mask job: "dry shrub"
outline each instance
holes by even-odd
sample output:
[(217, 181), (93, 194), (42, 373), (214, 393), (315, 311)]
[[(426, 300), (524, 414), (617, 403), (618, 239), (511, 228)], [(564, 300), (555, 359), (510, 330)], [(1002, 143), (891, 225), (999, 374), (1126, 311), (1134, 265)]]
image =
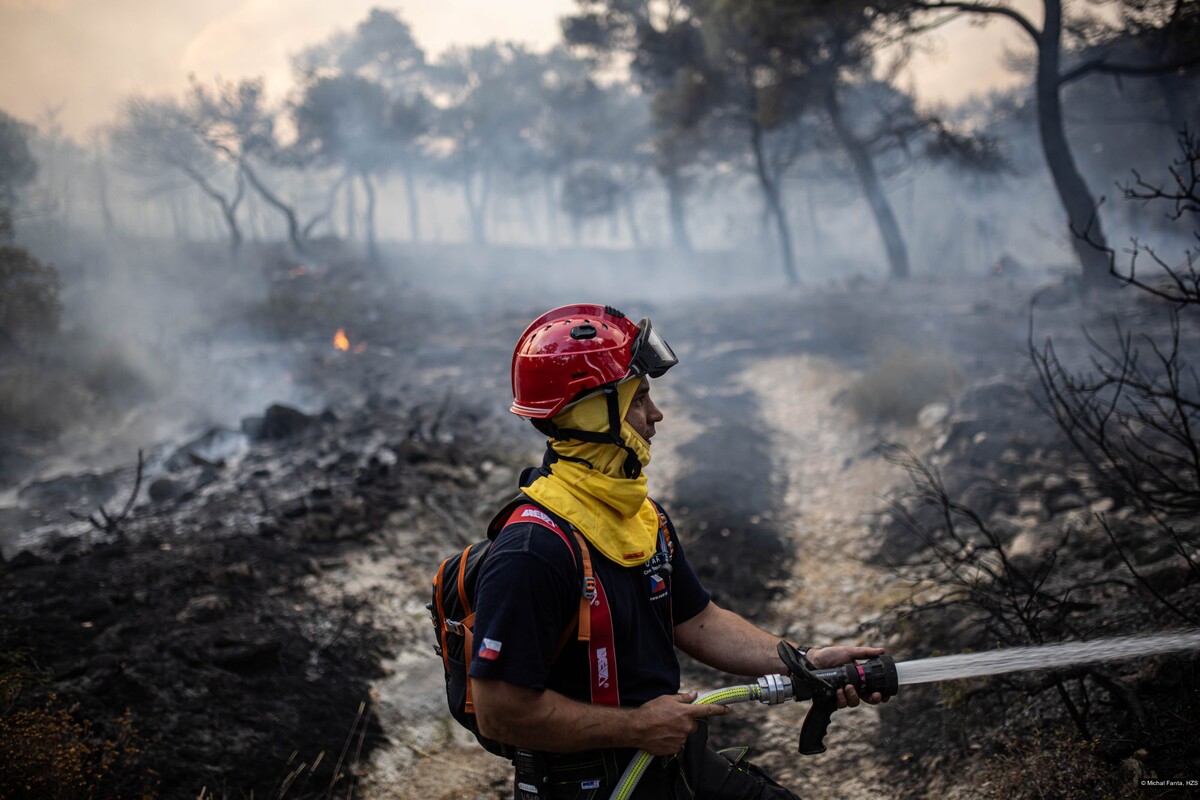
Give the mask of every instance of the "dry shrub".
[(0, 800), (43, 798), (47, 800), (88, 800), (101, 797), (116, 800), (149, 800), (155, 796), (153, 775), (139, 766), (140, 751), (129, 712), (114, 721), (115, 734), (109, 736), (98, 735), (89, 722), (78, 720), (75, 706), (69, 706), (53, 693), (47, 694), (41, 705), (22, 705), (20, 701), (27, 688), (44, 684), (46, 676), (20, 654), (0, 653)]
[(1011, 741), (1006, 752), (990, 758), (982, 768), (980, 786), (983, 796), (1013, 800), (1104, 800), (1130, 796), (1130, 786), (1096, 753), (1096, 742), (1084, 741), (1070, 731), (1054, 734), (1036, 728), (1019, 740)]
[(61, 309), (59, 276), (52, 266), (42, 264), (21, 247), (0, 246), (0, 337), (18, 341), (29, 335), (43, 334), (56, 330)]
[(965, 379), (957, 366), (946, 354), (930, 350), (919, 350), (900, 345), (876, 350), (871, 368), (848, 387), (845, 400), (859, 418), (912, 424), (921, 409), (932, 402), (949, 399), (962, 388)]
[(55, 370), (47, 370), (35, 361), (20, 360), (0, 368), (0, 427), (11, 427), (37, 434), (53, 434), (59, 432), (71, 421), (77, 421), (89, 401), (88, 393), (66, 376)]
[(355, 287), (345, 284), (317, 281), (306, 276), (287, 283), (277, 283), (270, 288), (264, 311), (266, 320), (280, 333), (295, 335), (313, 331), (328, 331), (331, 336), (335, 329), (363, 319), (365, 313), (355, 297)]

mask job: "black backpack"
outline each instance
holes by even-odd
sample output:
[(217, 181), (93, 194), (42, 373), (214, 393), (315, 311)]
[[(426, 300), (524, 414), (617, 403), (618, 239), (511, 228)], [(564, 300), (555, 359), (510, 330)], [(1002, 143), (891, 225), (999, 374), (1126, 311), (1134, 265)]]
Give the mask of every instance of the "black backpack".
[(448, 705), (454, 719), (473, 733), (482, 746), (490, 752), (509, 758), (513, 755), (513, 747), (481, 736), (475, 717), (468, 676), (473, 647), (476, 587), (479, 572), (493, 540), (523, 506), (529, 506), (520, 520), (533, 522), (556, 532), (570, 546), (579, 574), (581, 590), (580, 611), (559, 639), (556, 656), (566, 644), (572, 632), (578, 630), (578, 639), (587, 640), (590, 629), (590, 601), (596, 590), (589, 551), (585, 540), (573, 525), (532, 502), (526, 495), (521, 494), (511, 500), (497, 513), (488, 526), (486, 539), (476, 542), (442, 561), (433, 579), (433, 599), (427, 606), (435, 631), (434, 649), (443, 660)]

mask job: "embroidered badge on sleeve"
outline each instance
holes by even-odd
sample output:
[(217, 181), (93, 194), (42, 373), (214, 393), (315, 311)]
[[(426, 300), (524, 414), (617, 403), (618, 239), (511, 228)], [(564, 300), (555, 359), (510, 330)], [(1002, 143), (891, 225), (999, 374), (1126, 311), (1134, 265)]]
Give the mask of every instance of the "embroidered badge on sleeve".
[(496, 661), (499, 657), (502, 646), (502, 642), (488, 638), (484, 638), (479, 652), (478, 657), (485, 660)]

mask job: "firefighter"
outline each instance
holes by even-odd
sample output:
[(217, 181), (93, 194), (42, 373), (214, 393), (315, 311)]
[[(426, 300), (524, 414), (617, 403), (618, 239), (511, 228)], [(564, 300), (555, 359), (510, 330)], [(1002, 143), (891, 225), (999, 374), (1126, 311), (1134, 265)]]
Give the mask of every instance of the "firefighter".
[[(651, 397), (651, 383), (679, 361), (648, 318), (636, 323), (612, 307), (582, 304), (553, 309), (530, 324), (517, 343), (512, 361), (513, 413), (529, 419), (548, 440), (542, 466), (524, 471), (520, 488), (531, 504), (501, 529), (479, 574), (470, 683), (478, 726), (483, 735), (515, 746), (516, 798), (606, 798), (638, 749), (656, 757), (636, 788), (637, 798), (795, 798), (793, 794), (749, 764), (713, 751), (707, 744), (707, 717), (727, 713), (723, 705), (691, 705), (696, 694), (679, 692), (680, 670), (675, 647), (717, 670), (744, 676), (785, 672), (776, 648), (780, 639), (714, 603), (689, 562), (669, 517), (648, 495), (645, 469), (651, 461), (651, 442), (664, 415)], [(595, 584), (588, 611), (581, 611), (578, 565), (560, 537), (545, 534), (551, 519), (565, 520), (586, 538)], [(882, 654), (876, 647), (797, 648), (817, 668), (831, 667)], [(863, 699), (849, 685), (837, 693), (839, 708), (883, 701), (879, 693)], [(563, 637), (584, 612), (589, 616), (590, 640)]]

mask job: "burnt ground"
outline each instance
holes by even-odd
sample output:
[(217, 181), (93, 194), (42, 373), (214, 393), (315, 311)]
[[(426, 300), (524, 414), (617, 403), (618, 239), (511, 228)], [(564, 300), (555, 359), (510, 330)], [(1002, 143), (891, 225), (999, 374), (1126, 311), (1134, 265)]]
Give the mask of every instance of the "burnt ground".
[[(279, 408), (172, 441), (146, 441), (145, 474), (129, 514), (104, 528), (73, 518), (102, 506), (116, 518), (136, 480), (133, 456), (115, 468), (77, 470), (47, 481), (21, 481), (16, 503), (2, 512), (7, 560), (0, 568), (7, 673), (24, 681), (9, 711), (43, 707), (50, 691), (93, 726), (92, 742), (136, 732), (123, 767), (110, 769), (102, 796), (139, 796), (148, 775), (160, 797), (338, 796), (357, 781), (359, 797), (506, 797), (507, 769), (448, 722), (424, 601), (439, 558), (477, 538), (490, 512), (514, 490), (518, 468), (538, 459), (538, 442), (503, 414), (510, 343), (542, 304), (482, 313), (411, 295), (360, 268), (300, 275), (283, 263), (266, 314), (251, 315), (268, 336), (256, 359), (287, 351), (294, 384), (319, 401), (294, 412)], [(653, 310), (683, 361), (655, 393), (668, 416), (656, 440), (651, 489), (666, 501), (691, 557), (720, 602), (783, 634), (814, 643), (884, 641), (899, 654), (989, 644), (953, 628), (960, 618), (918, 632), (880, 615), (908, 594), (899, 563), (919, 550), (883, 511), (907, 482), (879, 442), (901, 441), (958, 478), (954, 490), (986, 501), (1033, 533), (1072, 509), (999, 506), (979, 484), (1012, 479), (996, 467), (1014, 438), (1035, 442), (1006, 469), (1046, 477), (1065, 468), (1043, 423), (1026, 430), (1030, 377), (1025, 353), (1030, 286), (982, 282), (968, 285), (857, 286), (710, 301)], [(740, 709), (713, 730), (717, 741), (756, 744), (757, 760), (804, 795), (838, 785), (840, 797), (970, 793), (989, 768), (1021, 774), (1021, 753), (995, 738), (979, 748), (953, 724), (975, 710), (914, 693), (914, 701), (837, 717), (828, 754), (802, 762), (793, 753), (801, 709)], [(918, 425), (861, 419), (851, 410), (854, 385), (897, 343), (953, 359), (967, 388)], [(1040, 315), (1077, 348), (1080, 307), (1068, 299)], [(362, 352), (332, 351), (328, 335), (343, 317)], [(706, 689), (733, 681), (689, 662), (687, 684)], [(1152, 772), (1163, 760), (1121, 751), (1105, 763), (1133, 758)], [(1026, 483), (1025, 492), (1060, 499), (1066, 492)]]
[[(150, 484), (174, 481), (188, 486), (181, 496), (137, 508), (110, 533), (57, 538), (40, 557), (26, 551), (5, 565), (1, 593), (6, 651), (23, 650), (50, 676), (46, 687), (78, 704), (78, 713), (95, 724), (97, 734), (116, 736), (116, 719), (127, 709), (140, 743), (142, 764), (156, 774), (161, 797), (195, 797), (203, 786), (218, 797), (275, 796), (296, 763), (310, 764), (287, 794), (293, 798), (320, 794), (333, 783), (337, 757), (345, 741), (368, 753), (382, 734), (371, 715), (358, 719), (361, 702), (370, 705), (370, 683), (382, 675), (381, 662), (397, 645), (380, 610), (350, 592), (331, 590), (324, 578), (354, 557), (385, 545), (378, 531), (429, 514), (462, 515), (462, 536), (474, 533), (459, 495), (474, 492), (497, 475), (514, 480), (498, 447), (455, 435), (476, 429), (467, 415), (433, 432), (412, 429), (414, 414), (381, 407), (305, 421), (304, 428), (277, 440), (256, 442), (236, 466), (187, 468)], [(424, 557), (458, 541), (450, 535)], [(29, 686), (29, 701), (40, 693)]]

